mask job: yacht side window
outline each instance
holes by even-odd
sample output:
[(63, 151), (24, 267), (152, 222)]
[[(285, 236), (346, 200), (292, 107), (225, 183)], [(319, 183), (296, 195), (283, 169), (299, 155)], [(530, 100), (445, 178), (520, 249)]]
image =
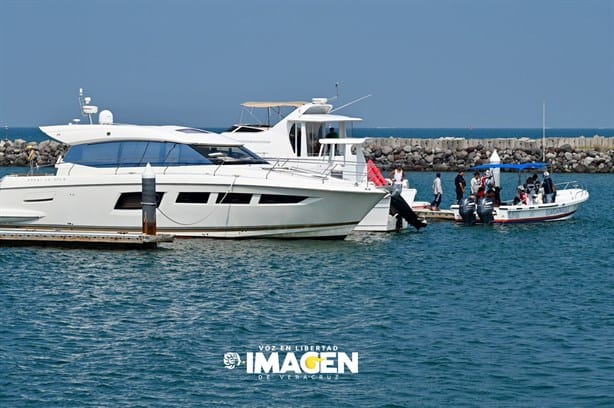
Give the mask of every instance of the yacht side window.
[(320, 146), (319, 139), (325, 138), (324, 130), (324, 126), (319, 123), (311, 124), (313, 123), (308, 123), (307, 126), (308, 137), (307, 141), (308, 155), (311, 156), (317, 156), (320, 150)]
[(215, 164), (222, 164), (226, 165), (233, 164), (266, 164), (267, 162), (256, 154), (244, 147), (239, 145), (235, 146), (213, 145), (192, 145), (191, 147), (200, 154)]
[[(124, 192), (126, 193), (121, 193), (114, 207), (115, 210), (125, 210), (142, 209), (142, 192)], [(158, 208), (165, 192), (156, 192), (156, 208)]]
[(289, 134), (289, 139), (293, 150), (297, 157), (301, 155), (301, 129), (299, 126), (298, 128), (296, 124), (293, 124), (290, 129)]
[(149, 163), (154, 166), (208, 165), (214, 164), (211, 160), (201, 154), (189, 145), (171, 142), (137, 141), (122, 141), (120, 142), (106, 142), (77, 145), (71, 147), (65, 155), (64, 162), (94, 167), (141, 167)]

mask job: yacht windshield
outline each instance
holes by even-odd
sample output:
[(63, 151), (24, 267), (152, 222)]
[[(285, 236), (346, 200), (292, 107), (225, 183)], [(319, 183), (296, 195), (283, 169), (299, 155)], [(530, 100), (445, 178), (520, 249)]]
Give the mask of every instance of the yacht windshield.
[(189, 145), (173, 142), (141, 141), (116, 141), (85, 144), (72, 146), (65, 155), (64, 162), (94, 167), (141, 167), (149, 163), (154, 166), (216, 165), (221, 163), (228, 164), (267, 163), (263, 159), (241, 146)]
[(224, 163), (225, 164), (266, 164), (267, 162), (254, 153), (242, 146), (224, 146), (202, 145), (192, 145), (191, 147), (193, 148), (209, 160), (216, 164)]

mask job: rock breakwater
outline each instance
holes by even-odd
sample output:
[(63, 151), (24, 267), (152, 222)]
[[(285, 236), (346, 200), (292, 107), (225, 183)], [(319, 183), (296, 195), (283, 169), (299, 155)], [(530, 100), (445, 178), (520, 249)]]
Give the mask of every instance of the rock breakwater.
[[(389, 170), (398, 162), (408, 171), (456, 171), (480, 164), (487, 164), (490, 156), (496, 148), (502, 163), (542, 162), (542, 139), (469, 139), (451, 138), (429, 139), (407, 138), (371, 138), (364, 142), (365, 157), (371, 159), (382, 169)], [(600, 173), (614, 173), (614, 137), (595, 136), (587, 138), (583, 137), (573, 138), (546, 138), (545, 159), (550, 165), (553, 172)], [(50, 166), (56, 163), (59, 156), (65, 153), (67, 146), (56, 141), (50, 140), (37, 143), (18, 139), (0, 141), (0, 166), (29, 166), (32, 156), (38, 166)]]
[(0, 141), (0, 166), (13, 166), (20, 167), (29, 165), (31, 158), (39, 166), (47, 166), (55, 164), (59, 156), (66, 150), (66, 146), (56, 141), (50, 140), (37, 143), (33, 142), (27, 142), (22, 139), (17, 139), (13, 141), (9, 140)]
[[(398, 162), (408, 171), (456, 171), (489, 162), (489, 158), (495, 149), (500, 157), (502, 163), (514, 163), (539, 162), (543, 161), (542, 150), (543, 141), (539, 139), (468, 139), (452, 138), (430, 139), (389, 138), (384, 139), (375, 138), (366, 140), (364, 147), (366, 159), (371, 159), (382, 169), (389, 170)], [(590, 138), (546, 138), (545, 161), (550, 164), (552, 172), (597, 173), (614, 173), (614, 138), (598, 136)]]

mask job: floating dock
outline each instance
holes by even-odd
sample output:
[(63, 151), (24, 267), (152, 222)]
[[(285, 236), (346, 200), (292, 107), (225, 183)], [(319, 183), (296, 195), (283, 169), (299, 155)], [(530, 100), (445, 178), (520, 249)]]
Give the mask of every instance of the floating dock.
[(125, 248), (153, 248), (157, 247), (158, 243), (173, 242), (175, 237), (174, 235), (162, 234), (157, 234), (153, 235), (134, 232), (107, 232), (85, 231), (61, 230), (16, 229), (0, 229), (0, 245), (42, 245), (75, 246), (83, 246)]
[(430, 220), (450, 221), (454, 221), (454, 215), (452, 210), (443, 210), (435, 211), (425, 208), (420, 209), (414, 209), (414, 211), (418, 217)]

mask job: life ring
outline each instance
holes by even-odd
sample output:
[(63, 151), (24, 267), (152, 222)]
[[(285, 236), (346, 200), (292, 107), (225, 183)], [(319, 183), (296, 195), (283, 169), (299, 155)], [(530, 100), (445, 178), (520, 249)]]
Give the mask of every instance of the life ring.
[(377, 186), (383, 186), (388, 184), (382, 174), (380, 169), (375, 165), (370, 158), (367, 162), (367, 172), (368, 180), (372, 182)]

